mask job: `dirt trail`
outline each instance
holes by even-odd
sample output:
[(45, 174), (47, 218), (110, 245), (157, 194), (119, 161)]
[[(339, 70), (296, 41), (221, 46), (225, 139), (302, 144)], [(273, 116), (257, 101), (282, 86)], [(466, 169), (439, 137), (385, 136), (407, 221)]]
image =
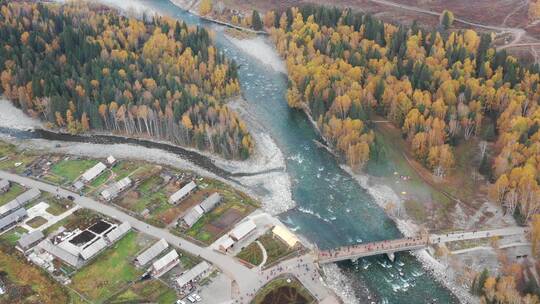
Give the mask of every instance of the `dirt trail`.
[(522, 4), (518, 6), (505, 17), (501, 25), (502, 26), (506, 26), (506, 24), (509, 18), (516, 13), (525, 6), (526, 6), (530, 3), (529, 2), (528, 0), (524, 0)]
[[(453, 22), (458, 22), (463, 24), (494, 31), (498, 32), (501, 34), (510, 33), (514, 38), (511, 42), (496, 49), (504, 49), (512, 46), (516, 46), (526, 33), (524, 29), (519, 28), (515, 28), (503, 26), (495, 26), (482, 24), (469, 21), (459, 18), (455, 18)], [(394, 7), (403, 9), (419, 13), (427, 14), (433, 16), (439, 17), (442, 14), (439, 12), (433, 11), (413, 6), (402, 4), (397, 3), (385, 0), (368, 0), (368, 1), (379, 4)], [(512, 13), (507, 16), (507, 19), (513, 12)], [(503, 24), (507, 21), (505, 20)]]

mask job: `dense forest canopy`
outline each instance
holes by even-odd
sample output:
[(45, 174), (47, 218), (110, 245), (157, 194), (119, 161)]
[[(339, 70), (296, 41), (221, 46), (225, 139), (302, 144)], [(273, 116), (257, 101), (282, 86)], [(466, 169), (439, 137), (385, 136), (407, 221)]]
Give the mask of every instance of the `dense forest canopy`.
[(486, 161), (487, 174), (495, 183), (492, 189), (495, 198), (511, 213), (517, 211), (526, 219), (540, 210), (540, 99), (538, 67), (528, 68), (521, 66), (515, 58), (490, 47), (491, 39), (490, 35), (480, 35), (473, 30), (455, 31), (424, 30), (414, 25), (410, 28), (388, 24), (367, 15), (345, 10), (306, 6), (299, 9), (293, 8), (281, 13), (270, 12), (264, 18), (279, 52), (286, 58), (289, 75), (288, 103), (292, 106), (306, 109), (317, 122), (324, 136), (354, 169), (361, 168), (369, 158), (374, 141), (373, 133), (367, 126), (376, 115), (384, 117), (400, 128), (417, 158), (439, 176), (447, 174), (454, 164), (454, 146), (475, 136), (494, 143), (495, 155)]
[(236, 64), (226, 59), (214, 46), (209, 32), (199, 27), (188, 27), (185, 23), (163, 17), (137, 19), (122, 16), (110, 8), (80, 2), (61, 5), (24, 2), (5, 2), (1, 5), (0, 22), (0, 51), (1, 93), (31, 115), (40, 117), (54, 126), (76, 133), (92, 129), (110, 131), (139, 136), (149, 136), (218, 153), (228, 158), (247, 158), (253, 146), (252, 140), (244, 123), (222, 101), (239, 94), (239, 84)]

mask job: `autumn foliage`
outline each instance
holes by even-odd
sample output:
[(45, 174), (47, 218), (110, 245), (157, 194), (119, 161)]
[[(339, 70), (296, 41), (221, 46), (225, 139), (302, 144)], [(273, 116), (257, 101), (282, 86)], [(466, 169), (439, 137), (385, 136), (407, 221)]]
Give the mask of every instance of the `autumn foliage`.
[(540, 96), (538, 71), (521, 66), (515, 58), (491, 48), (491, 37), (471, 30), (449, 32), (427, 31), (414, 25), (410, 28), (384, 23), (370, 16), (345, 10), (306, 6), (299, 9), (293, 8), (280, 13), (273, 13), (265, 15), (265, 25), (275, 25), (270, 31), (278, 50), (286, 59), (290, 79), (287, 97), (290, 106), (307, 110), (317, 122), (323, 134), (352, 167), (360, 168), (366, 162), (374, 138), (368, 126), (375, 114), (386, 118), (400, 128), (417, 158), (440, 177), (449, 173), (455, 163), (453, 147), (474, 137), (482, 137), (492, 142), (495, 149), (491, 161), (494, 184), (492, 191), (497, 201), (505, 206), (509, 213), (519, 212), (525, 220), (540, 210)]
[(75, 2), (64, 5), (18, 2), (1, 5), (0, 24), (0, 92), (29, 114), (40, 117), (54, 125), (74, 133), (92, 129), (168, 140), (174, 143), (196, 147), (218, 153), (228, 158), (247, 158), (252, 148), (252, 140), (243, 122), (222, 101), (239, 94), (236, 64), (228, 60), (213, 46), (209, 32), (200, 27), (188, 27), (185, 23), (163, 17), (155, 17), (142, 20), (121, 16), (111, 9)]

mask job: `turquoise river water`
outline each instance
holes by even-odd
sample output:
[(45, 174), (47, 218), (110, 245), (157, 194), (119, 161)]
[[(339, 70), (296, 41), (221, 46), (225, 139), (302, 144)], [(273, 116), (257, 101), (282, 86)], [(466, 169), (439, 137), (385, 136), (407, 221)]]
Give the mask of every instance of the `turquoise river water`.
[[(205, 21), (179, 8), (167, 0), (139, 0), (147, 7), (162, 14), (182, 20), (189, 24), (213, 28), (216, 33), (216, 43), (219, 49), (240, 65), (239, 74), (243, 94), (246, 100), (253, 105), (253, 114), (277, 143), (285, 156), (288, 173), (292, 182), (292, 195), (298, 207), (280, 215), (281, 220), (294, 230), (321, 248), (328, 248), (362, 242), (389, 239), (399, 237), (400, 233), (393, 222), (375, 202), (373, 197), (342, 169), (332, 155), (314, 143), (319, 137), (311, 125), (304, 113), (288, 108), (285, 96), (287, 85), (287, 76), (270, 68), (245, 53), (224, 37), (223, 28)], [(358, 303), (458, 303), (457, 299), (428, 273), (422, 269), (421, 265), (414, 257), (407, 253), (396, 254), (396, 261), (392, 264), (385, 255), (362, 259), (356, 262), (344, 262), (337, 264), (344, 274), (346, 282), (351, 286)], [(384, 162), (385, 171), (392, 172), (392, 163)], [(372, 299), (367, 298), (366, 288)]]

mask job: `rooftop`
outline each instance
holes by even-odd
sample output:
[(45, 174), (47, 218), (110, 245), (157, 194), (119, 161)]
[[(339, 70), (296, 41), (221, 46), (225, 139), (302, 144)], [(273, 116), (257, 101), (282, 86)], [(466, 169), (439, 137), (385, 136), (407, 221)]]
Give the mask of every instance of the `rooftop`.
[(39, 230), (32, 231), (34, 232), (24, 234), (17, 242), (19, 247), (23, 249), (27, 248), (36, 242), (44, 238), (44, 234)]
[(175, 203), (184, 198), (193, 190), (197, 187), (196, 183), (193, 181), (191, 181), (179, 190), (170, 196), (169, 201), (169, 203)]
[(166, 267), (168, 265), (175, 260), (179, 258), (179, 256), (176, 250), (172, 249), (172, 250), (158, 260), (153, 263), (153, 269), (157, 271), (159, 271)]
[(92, 180), (102, 173), (107, 167), (106, 166), (106, 165), (101, 162), (99, 162), (91, 168), (86, 171), (82, 176), (83, 179), (88, 182)]
[(185, 286), (187, 284), (191, 281), (195, 279), (204, 273), (210, 268), (210, 264), (209, 264), (205, 261), (203, 261), (191, 269), (179, 276), (176, 280), (177, 284), (181, 287)]
[(169, 247), (169, 245), (163, 238), (155, 243), (150, 247), (139, 255), (136, 259), (136, 261), (139, 265), (143, 266), (145, 265), (160, 254)]
[(234, 238), (238, 240), (242, 239), (244, 237), (256, 228), (256, 225), (253, 220), (250, 219), (244, 222), (243, 222), (238, 225), (231, 231), (229, 235)]

